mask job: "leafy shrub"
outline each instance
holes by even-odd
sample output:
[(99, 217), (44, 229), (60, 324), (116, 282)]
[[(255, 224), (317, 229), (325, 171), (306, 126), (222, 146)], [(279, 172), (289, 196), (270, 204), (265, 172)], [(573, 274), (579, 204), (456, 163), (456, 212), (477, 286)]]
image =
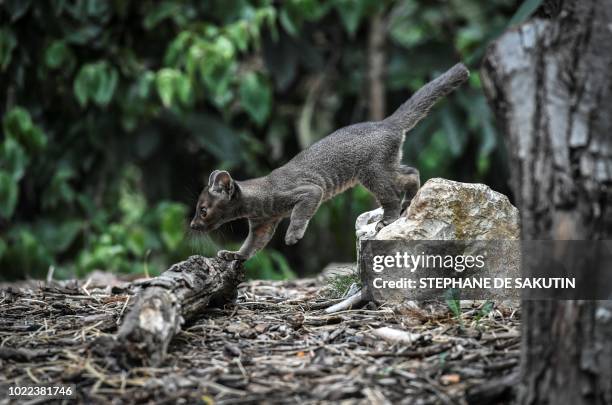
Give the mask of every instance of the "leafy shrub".
[[(42, 276), (52, 264), (59, 276), (83, 275), (95, 268), (125, 272), (155, 271), (192, 253), (214, 254), (218, 241), (189, 234), (186, 225), (197, 192), (213, 168), (229, 169), (237, 179), (263, 175), (336, 128), (367, 119), (367, 63), (369, 19), (378, 13), (386, 20), (387, 52), (386, 98), (389, 112), (432, 76), (462, 58), (475, 68), (488, 39), (504, 28), (517, 5), (514, 0), (429, 2), (423, 1), (321, 0), (163, 1), (125, 1), (81, 0), (42, 2), (27, 0), (1, 2), (0, 9), (0, 65), (2, 132), (0, 151), (0, 264), (2, 278)], [(507, 192), (503, 151), (481, 92), (478, 76), (474, 73), (469, 85), (437, 107), (431, 116), (411, 133), (405, 145), (405, 161), (421, 168), (423, 177), (444, 176), (460, 180), (484, 181)], [(375, 204), (365, 189), (358, 188), (322, 206), (303, 241), (297, 247), (285, 248), (280, 237), (248, 265), (251, 276), (283, 278), (316, 271), (331, 260), (352, 260), (354, 253), (354, 217)], [(224, 248), (238, 242), (222, 240)], [(533, 4), (520, 13), (533, 11)]]

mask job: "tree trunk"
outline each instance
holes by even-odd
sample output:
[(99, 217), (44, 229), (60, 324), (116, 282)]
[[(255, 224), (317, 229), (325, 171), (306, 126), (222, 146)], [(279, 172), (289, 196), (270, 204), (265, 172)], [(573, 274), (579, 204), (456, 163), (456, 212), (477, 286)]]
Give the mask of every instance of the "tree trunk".
[[(564, 0), (544, 3), (547, 18), (537, 18), (507, 32), (491, 46), (483, 64), (482, 81), (489, 100), (497, 115), (508, 144), (511, 168), (511, 185), (521, 214), (523, 239), (612, 239), (612, 0)], [(527, 404), (612, 404), (612, 301), (528, 301), (523, 303), (523, 331), (520, 403)]]

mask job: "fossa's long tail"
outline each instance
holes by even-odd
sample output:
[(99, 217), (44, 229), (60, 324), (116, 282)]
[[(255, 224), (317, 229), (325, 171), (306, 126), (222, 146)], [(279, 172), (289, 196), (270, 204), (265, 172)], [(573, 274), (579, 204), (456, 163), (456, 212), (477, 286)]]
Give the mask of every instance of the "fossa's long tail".
[(421, 88), (408, 100), (401, 105), (392, 115), (385, 119), (386, 122), (399, 127), (404, 131), (408, 131), (414, 127), (417, 123), (427, 115), (432, 107), (438, 100), (447, 95), (468, 79), (470, 73), (464, 64), (458, 63), (443, 74), (425, 85)]

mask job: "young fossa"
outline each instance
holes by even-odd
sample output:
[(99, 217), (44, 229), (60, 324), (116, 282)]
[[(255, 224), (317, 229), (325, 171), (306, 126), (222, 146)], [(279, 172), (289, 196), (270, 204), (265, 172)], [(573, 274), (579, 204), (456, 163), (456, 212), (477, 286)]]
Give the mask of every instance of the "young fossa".
[(286, 164), (274, 170), (266, 176), (242, 181), (234, 180), (227, 171), (216, 170), (211, 173), (207, 185), (200, 194), (190, 228), (201, 231), (213, 231), (226, 222), (246, 217), (249, 222), (249, 234), (238, 251), (220, 250), (218, 256), (227, 260), (246, 260), (267, 245), (281, 220), (290, 216), (290, 223), (284, 239), (288, 245), (294, 244), (302, 238), (312, 217), (323, 202), (359, 183), (372, 193), (384, 210), (383, 218), (377, 225), (377, 230), (397, 219), (403, 209), (407, 207), (420, 186), (419, 172), (415, 169), (401, 164), (402, 146), (406, 132), (410, 130), (424, 117), (438, 100), (448, 94), (468, 78), (469, 72), (463, 64), (458, 64), (420, 89), (391, 115), (382, 121), (360, 123), (341, 128), (302, 151)]

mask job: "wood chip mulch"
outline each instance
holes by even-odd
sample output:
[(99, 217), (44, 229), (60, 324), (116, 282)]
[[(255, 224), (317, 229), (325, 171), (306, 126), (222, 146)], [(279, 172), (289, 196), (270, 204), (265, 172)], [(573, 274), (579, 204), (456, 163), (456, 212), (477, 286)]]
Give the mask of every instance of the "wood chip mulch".
[[(162, 368), (139, 367), (124, 369), (96, 349), (97, 338), (114, 334), (122, 315), (129, 306), (127, 293), (111, 293), (111, 288), (96, 288), (86, 283), (68, 282), (17, 289), (5, 286), (0, 290), (0, 404), (13, 403), (5, 395), (8, 385), (53, 383), (76, 384), (78, 403), (189, 403), (220, 404), (247, 403), (357, 403), (463, 404), (507, 400), (518, 368), (520, 311), (512, 306), (498, 303), (490, 312), (482, 311), (483, 303), (463, 303), (461, 318), (455, 317), (443, 303), (414, 306), (368, 306), (327, 315), (323, 309), (338, 301), (325, 298), (325, 289), (319, 279), (305, 279), (293, 281), (250, 281), (241, 287), (236, 305), (207, 310), (197, 322), (185, 326), (169, 347), (167, 360)], [(391, 328), (406, 336), (399, 341), (378, 332), (379, 328)]]

